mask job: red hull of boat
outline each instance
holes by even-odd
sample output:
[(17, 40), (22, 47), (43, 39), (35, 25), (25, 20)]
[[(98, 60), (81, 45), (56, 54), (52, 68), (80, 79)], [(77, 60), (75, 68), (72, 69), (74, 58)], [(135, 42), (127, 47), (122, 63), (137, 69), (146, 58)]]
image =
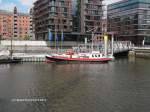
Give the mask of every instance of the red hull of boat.
[(84, 62), (107, 62), (113, 60), (110, 58), (101, 58), (97, 59), (91, 58), (92, 59), (86, 58), (68, 58), (56, 56), (54, 57), (46, 56), (47, 62), (62, 62), (67, 61), (67, 62), (71, 61)]

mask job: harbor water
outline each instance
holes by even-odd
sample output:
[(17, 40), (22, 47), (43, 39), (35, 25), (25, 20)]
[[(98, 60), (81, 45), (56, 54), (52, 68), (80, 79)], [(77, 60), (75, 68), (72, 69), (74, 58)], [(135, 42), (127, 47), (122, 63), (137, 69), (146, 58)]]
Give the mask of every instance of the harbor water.
[(112, 62), (104, 64), (83, 64), (79, 63), (73, 64), (50, 64), (42, 62), (38, 63), (31, 63), (9, 64), (1, 64), (0, 67), (0, 112), (149, 112), (150, 110), (150, 60), (138, 59), (118, 59)]

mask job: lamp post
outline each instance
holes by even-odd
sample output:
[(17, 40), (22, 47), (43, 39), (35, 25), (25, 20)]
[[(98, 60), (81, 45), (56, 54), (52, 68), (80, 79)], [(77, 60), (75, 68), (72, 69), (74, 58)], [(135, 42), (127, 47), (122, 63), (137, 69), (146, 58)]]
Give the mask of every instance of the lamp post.
[(87, 36), (85, 39), (85, 47), (87, 50)]
[(113, 57), (114, 51), (114, 42), (115, 34), (117, 34), (117, 32), (109, 32), (107, 33), (111, 35), (111, 54)]
[(106, 35), (104, 35), (104, 54), (106, 58), (108, 53), (108, 51), (107, 53), (108, 47), (108, 36)]
[(56, 37), (57, 39), (56, 29), (56, 25), (55, 27), (55, 51), (57, 48), (57, 40)]
[(112, 49), (111, 48), (112, 51), (112, 57), (114, 53), (114, 32), (112, 35), (111, 42), (112, 47), (111, 45)]

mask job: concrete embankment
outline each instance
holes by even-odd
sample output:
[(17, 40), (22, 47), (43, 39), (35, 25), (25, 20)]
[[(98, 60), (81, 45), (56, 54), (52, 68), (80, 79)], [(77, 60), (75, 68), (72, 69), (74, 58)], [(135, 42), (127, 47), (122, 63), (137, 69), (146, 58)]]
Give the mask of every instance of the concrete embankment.
[(141, 58), (150, 59), (150, 47), (135, 47), (132, 49), (133, 50), (129, 52), (129, 56), (132, 57)]
[[(13, 41), (12, 50), (13, 52), (13, 56), (18, 58), (22, 58), (22, 61), (25, 62), (41, 62), (45, 61), (45, 57), (48, 53), (49, 54), (56, 52), (54, 45), (54, 42), (42, 41)], [(3, 40), (5, 41), (1, 41), (0, 46), (0, 51), (10, 51), (11, 49), (11, 42), (7, 40)], [(78, 43), (74, 42), (63, 42), (63, 46), (64, 48), (68, 48), (70, 47), (71, 49), (71, 46), (74, 46)], [(59, 47), (60, 49), (60, 44), (56, 47)]]
[(45, 62), (46, 60), (45, 56), (48, 54), (35, 54), (31, 53), (33, 54), (25, 53), (15, 53), (14, 52), (13, 57), (21, 58), (22, 60), (22, 62)]
[[(21, 46), (20, 47), (16, 46), (13, 46), (13, 51), (12, 49), (13, 53), (13, 57), (21, 58), (23, 62), (42, 62), (46, 61), (45, 56), (50, 54), (52, 53), (56, 53), (56, 50), (52, 48), (48, 47), (32, 46), (25, 47)], [(10, 51), (10, 46), (4, 46), (2, 47), (1, 45), (0, 50), (6, 51)], [(65, 49), (62, 50), (65, 51)]]

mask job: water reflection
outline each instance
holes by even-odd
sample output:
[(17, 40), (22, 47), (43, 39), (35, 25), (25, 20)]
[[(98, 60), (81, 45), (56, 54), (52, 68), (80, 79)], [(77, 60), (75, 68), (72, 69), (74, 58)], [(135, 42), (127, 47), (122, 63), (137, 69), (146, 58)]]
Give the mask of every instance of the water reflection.
[[(5, 68), (0, 69), (0, 108), (0, 112), (86, 112), (135, 112), (148, 112), (150, 99), (149, 100), (150, 88), (150, 72), (149, 68), (150, 62), (149, 60), (135, 60), (119, 59), (121, 60), (116, 60), (107, 64), (57, 64), (35, 63), (28, 63), (13, 65), (8, 65), (10, 66)], [(11, 102), (11, 98), (29, 98), (27, 99), (40, 98), (47, 99), (47, 102)]]
[(10, 65), (8, 64), (0, 64), (0, 70), (9, 69), (10, 67)]

